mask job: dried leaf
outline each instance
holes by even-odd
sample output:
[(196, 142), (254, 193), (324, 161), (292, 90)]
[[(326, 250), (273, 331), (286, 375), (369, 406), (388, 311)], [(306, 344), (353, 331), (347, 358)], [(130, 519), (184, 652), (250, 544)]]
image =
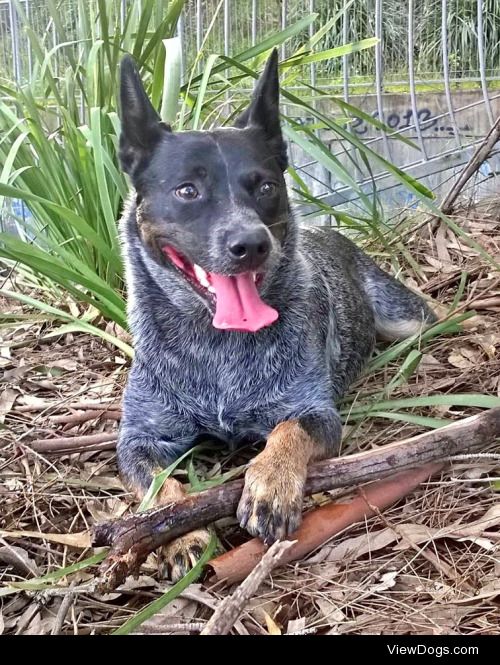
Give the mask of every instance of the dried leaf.
[(39, 606), (35, 603), (31, 603), (24, 611), (18, 619), (16, 626), (16, 634), (22, 634), (35, 616), (39, 613)]
[(465, 331), (473, 331), (487, 324), (487, 318), (481, 315), (477, 314), (464, 321), (460, 324)]
[(443, 364), (431, 354), (425, 352), (422, 356), (421, 361), (419, 366), (421, 369), (426, 368), (433, 369), (444, 368)]
[(56, 368), (63, 369), (67, 371), (74, 371), (78, 368), (78, 363), (76, 359), (72, 358), (63, 358), (51, 361), (48, 366), (49, 370), (52, 368)]
[(137, 628), (137, 631), (142, 632), (147, 632), (147, 627), (168, 627), (168, 624), (171, 623), (170, 619), (175, 618), (175, 622), (182, 622), (182, 620), (189, 620), (193, 618), (197, 610), (197, 603), (178, 597), (176, 598), (150, 619), (146, 621)]
[(3, 380), (7, 382), (15, 382), (20, 379), (31, 369), (31, 365), (19, 365), (10, 370), (6, 370), (3, 375)]
[(431, 267), (435, 269), (436, 270), (431, 270), (428, 268), (424, 267), (423, 269), (426, 273), (439, 271), (443, 271), (443, 265), (442, 261), (439, 260), (427, 255), (425, 259)]
[(306, 620), (303, 616), (302, 618), (291, 620), (288, 622), (286, 634), (299, 633), (303, 631), (306, 627)]
[(263, 611), (263, 613), (265, 620), (268, 632), (271, 635), (281, 635), (282, 633), (280, 628), (279, 627), (272, 618), (267, 612)]
[(104, 501), (89, 501), (87, 507), (88, 511), (96, 523), (114, 518), (120, 517), (128, 510), (128, 504), (117, 498), (111, 498)]
[(495, 357), (496, 353), (496, 348), (500, 343), (500, 335), (492, 333), (488, 334), (478, 335), (474, 337), (473, 341), (480, 346), (487, 356), (491, 359)]
[(399, 535), (402, 537), (400, 542), (392, 549), (395, 551), (404, 550), (411, 546), (411, 544), (417, 545), (429, 541), (430, 543), (438, 530), (433, 530), (429, 527), (419, 524), (408, 523), (406, 524), (399, 524), (397, 530)]
[(462, 369), (469, 369), (477, 366), (481, 359), (481, 353), (477, 350), (472, 349), (469, 347), (461, 347), (448, 356), (448, 362), (453, 366)]
[(51, 633), (55, 623), (55, 616), (53, 613), (43, 609), (41, 613), (36, 614), (23, 634), (28, 635), (47, 635)]
[(500, 502), (490, 507), (482, 517), (475, 521), (465, 525), (460, 528), (453, 531), (453, 537), (469, 537), (482, 535), (484, 532), (493, 528), (500, 524)]
[(400, 571), (390, 571), (381, 575), (380, 582), (370, 587), (370, 593), (378, 593), (390, 589), (394, 587), (396, 583), (396, 578)]
[(10, 388), (5, 388), (0, 395), (0, 423), (4, 423), (6, 415), (10, 412), (14, 404), (18, 394), (14, 389)]
[(321, 596), (315, 599), (315, 603), (320, 610), (322, 615), (322, 619), (329, 625), (336, 625), (342, 623), (346, 620), (345, 614), (332, 602), (328, 599)]
[(37, 531), (30, 531), (16, 530), (12, 531), (0, 530), (0, 536), (7, 538), (35, 538), (70, 546), (71, 547), (86, 549), (91, 547), (91, 534), (87, 531), (70, 534), (44, 533)]
[(51, 403), (46, 400), (30, 394), (27, 394), (20, 397), (18, 401), (21, 405), (44, 409), (50, 407)]
[(39, 571), (35, 562), (22, 547), (6, 544), (0, 548), (0, 562), (10, 566), (21, 575), (39, 576)]
[(487, 538), (482, 537), (484, 532), (490, 530), (500, 524), (500, 504), (495, 504), (479, 519), (467, 524), (462, 524), (458, 522), (449, 525), (445, 528), (435, 529), (418, 524), (404, 524), (398, 525), (397, 532), (403, 536), (402, 540), (393, 548), (396, 551), (407, 549), (412, 544), (417, 545), (440, 538), (451, 538), (461, 542), (468, 540), (489, 551), (492, 547), (491, 541)]
[(451, 257), (448, 248), (447, 229), (446, 225), (442, 222), (439, 227), (436, 234), (435, 239), (435, 244), (438, 256), (442, 263), (449, 266), (451, 270), (455, 269), (452, 263)]
[(11, 351), (9, 346), (0, 346), (0, 357), (1, 359), (10, 360), (12, 356), (11, 355)]
[(318, 563), (323, 561), (334, 562), (343, 562), (347, 563), (357, 559), (367, 553), (379, 550), (387, 546), (395, 541), (399, 538), (392, 529), (387, 528), (380, 531), (367, 533), (356, 537), (348, 538), (335, 545), (329, 544), (325, 546), (314, 556), (308, 559), (308, 563)]

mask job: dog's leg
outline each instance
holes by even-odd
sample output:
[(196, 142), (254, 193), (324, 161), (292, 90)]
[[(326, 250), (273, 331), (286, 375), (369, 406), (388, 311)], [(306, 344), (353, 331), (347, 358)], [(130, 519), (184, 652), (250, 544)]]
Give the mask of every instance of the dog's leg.
[(312, 461), (333, 456), (338, 453), (342, 430), (340, 418), (337, 412), (332, 409), (328, 414), (291, 419), (278, 424), (270, 433), (264, 450), (252, 460), (246, 473), (244, 490), (237, 511), (237, 516), (242, 527), (268, 544), (295, 531), (300, 524), (302, 515), (303, 496), (308, 464)]
[[(194, 437), (187, 443), (170, 443), (146, 437), (137, 436), (122, 430), (117, 449), (118, 466), (123, 483), (134, 494), (137, 501), (141, 501), (146, 493), (154, 476), (193, 445)], [(198, 529), (175, 540), (160, 550), (160, 574), (175, 582), (186, 574), (196, 563), (207, 546), (211, 536), (207, 529)], [(183, 498), (185, 492), (181, 484), (173, 478), (167, 478), (155, 500), (155, 505), (164, 505)]]
[[(208, 545), (210, 540), (210, 532), (205, 527), (188, 533), (174, 540), (160, 549), (160, 573), (162, 577), (171, 579), (174, 583), (181, 578), (194, 567)], [(182, 499), (187, 493), (180, 482), (172, 478), (167, 478), (157, 498), (157, 505), (165, 505)]]

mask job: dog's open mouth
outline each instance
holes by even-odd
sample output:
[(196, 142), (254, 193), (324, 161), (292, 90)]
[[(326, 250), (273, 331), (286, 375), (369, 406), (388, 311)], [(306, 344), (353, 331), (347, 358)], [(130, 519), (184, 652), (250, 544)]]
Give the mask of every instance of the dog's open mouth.
[(229, 276), (208, 272), (199, 266), (190, 262), (172, 247), (167, 245), (161, 249), (171, 262), (189, 283), (215, 305), (215, 314), (213, 320), (213, 327), (224, 330), (231, 330), (243, 332), (255, 332), (275, 322), (279, 316), (277, 311), (263, 302), (257, 290), (263, 279), (263, 273), (247, 272)]

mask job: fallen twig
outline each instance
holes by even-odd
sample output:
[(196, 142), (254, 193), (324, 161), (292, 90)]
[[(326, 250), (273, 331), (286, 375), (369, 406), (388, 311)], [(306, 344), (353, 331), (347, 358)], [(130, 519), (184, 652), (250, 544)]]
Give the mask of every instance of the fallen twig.
[(280, 541), (272, 545), (242, 583), (231, 596), (226, 597), (218, 606), (214, 613), (201, 632), (201, 635), (220, 635), (227, 634), (233, 626), (249, 600), (256, 592), (258, 588), (276, 566), (282, 562), (286, 554), (295, 543), (295, 541)]
[(480, 299), (474, 300), (470, 302), (469, 307), (472, 309), (485, 309), (496, 308), (500, 307), (500, 297), (489, 297), (491, 298)]
[(156, 634), (167, 635), (173, 633), (200, 633), (206, 624), (202, 622), (191, 622), (189, 623), (166, 623), (163, 625), (151, 625), (145, 624), (138, 630), (134, 631), (134, 635), (141, 635)]
[(49, 416), (50, 422), (54, 424), (75, 425), (84, 423), (94, 419), (111, 420), (119, 421), (121, 418), (121, 412), (108, 410), (86, 410), (82, 412), (77, 413)]
[(57, 453), (73, 453), (82, 451), (105, 450), (116, 448), (117, 435), (116, 431), (111, 433), (104, 433), (71, 437), (64, 437), (45, 440), (46, 439), (38, 439), (31, 442), (28, 446), (37, 452), (44, 454)]
[(54, 401), (50, 402), (38, 402), (35, 404), (22, 404), (15, 407), (14, 410), (20, 413), (29, 413), (34, 412), (49, 411), (52, 413), (64, 410), (88, 410), (98, 410), (103, 413), (107, 411), (113, 411), (121, 414), (121, 407), (119, 403), (115, 402), (100, 402), (96, 401), (82, 402), (65, 402), (64, 400), (59, 402)]
[[(188, 495), (180, 501), (130, 517), (101, 523), (94, 528), (93, 546), (110, 546), (111, 550), (101, 566), (99, 587), (104, 591), (113, 589), (124, 581), (126, 576), (136, 571), (150, 553), (160, 546), (185, 533), (235, 513), (243, 487), (243, 481), (235, 481), (195, 494)], [(310, 466), (305, 493), (310, 494), (347, 486), (354, 486), (404, 470), (447, 459), (453, 455), (468, 452), (483, 445), (500, 435), (500, 407), (498, 407), (418, 436), (372, 450), (341, 458), (329, 459)]]
[(469, 180), (479, 169), (483, 163), (489, 156), (496, 143), (500, 140), (500, 115), (472, 156), (449, 192), (444, 199), (441, 205), (441, 210), (444, 215), (449, 215), (452, 211), (456, 200)]
[(52, 635), (57, 635), (61, 634), (65, 619), (74, 601), (75, 597), (74, 586), (75, 586), (73, 582), (70, 589), (67, 594), (63, 597), (58, 611), (56, 617), (54, 625), (51, 632)]

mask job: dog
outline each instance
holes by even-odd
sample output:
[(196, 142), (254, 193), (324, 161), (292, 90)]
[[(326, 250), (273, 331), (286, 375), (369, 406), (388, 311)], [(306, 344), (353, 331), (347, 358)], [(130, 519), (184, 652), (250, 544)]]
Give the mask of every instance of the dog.
[[(173, 132), (160, 118), (148, 99), (132, 57), (122, 59), (120, 79), (120, 161), (132, 184), (131, 195), (119, 225), (128, 287), (128, 315), (136, 352), (124, 394), (117, 454), (118, 469), (124, 484), (142, 498), (156, 472), (176, 460), (200, 439), (209, 437), (233, 446), (265, 440), (266, 446), (250, 463), (236, 516), (242, 527), (268, 544), (295, 531), (300, 525), (305, 481), (309, 462), (338, 455), (343, 426), (335, 405), (371, 356), (376, 337), (391, 341), (413, 336), (436, 319), (424, 300), (381, 269), (346, 237), (331, 229), (302, 230), (291, 211), (284, 176), (287, 165), (287, 150), (280, 125), (278, 55), (272, 52), (247, 107), (232, 126), (206, 131)], [(193, 566), (208, 542), (208, 531), (201, 528), (173, 542), (164, 552), (164, 573), (176, 581)], [(156, 499), (162, 504), (183, 497), (182, 485), (169, 478)]]

